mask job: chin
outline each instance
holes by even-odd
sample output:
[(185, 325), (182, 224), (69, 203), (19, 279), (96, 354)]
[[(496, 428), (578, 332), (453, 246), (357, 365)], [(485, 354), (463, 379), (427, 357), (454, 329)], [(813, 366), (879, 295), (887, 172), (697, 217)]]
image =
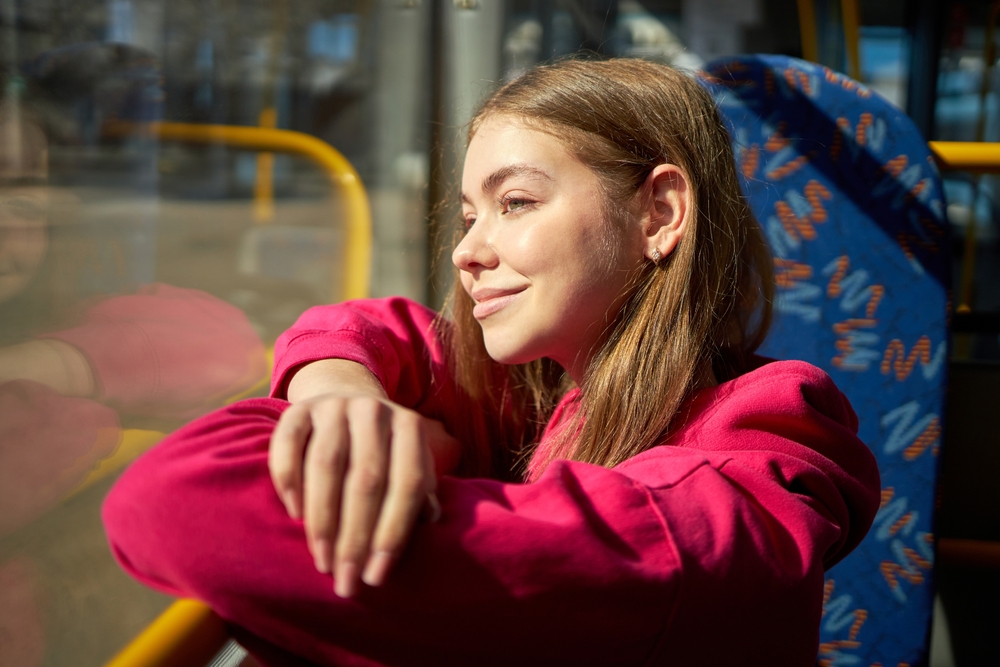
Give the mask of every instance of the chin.
[(522, 346), (513, 345), (508, 341), (491, 341), (489, 336), (485, 336), (484, 339), (486, 349), (491, 359), (499, 363), (507, 365), (513, 365), (527, 363), (543, 356), (542, 354), (533, 355)]

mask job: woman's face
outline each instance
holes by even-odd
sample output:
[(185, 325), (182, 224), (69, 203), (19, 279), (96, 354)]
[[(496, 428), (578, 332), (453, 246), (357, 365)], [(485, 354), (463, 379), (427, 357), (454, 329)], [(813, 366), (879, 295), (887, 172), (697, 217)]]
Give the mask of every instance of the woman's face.
[(466, 156), (462, 185), (463, 214), (468, 231), (453, 253), (453, 261), (460, 270), (463, 287), (476, 303), (473, 313), (483, 328), (486, 347), (493, 360), (515, 365), (547, 356), (560, 364), (579, 382), (606, 328), (620, 309), (631, 274), (643, 258), (642, 234), (637, 223), (618, 230), (607, 219), (597, 176), (550, 135), (524, 126), (509, 118), (496, 117), (485, 120), (471, 140)]

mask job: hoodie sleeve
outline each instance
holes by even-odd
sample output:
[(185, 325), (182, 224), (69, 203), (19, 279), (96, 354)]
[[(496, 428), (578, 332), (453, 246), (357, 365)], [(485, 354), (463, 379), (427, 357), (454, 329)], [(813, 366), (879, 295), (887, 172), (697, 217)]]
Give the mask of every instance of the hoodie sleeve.
[(364, 365), (377, 377), (391, 400), (414, 409), (427, 400), (435, 387), (449, 384), (444, 352), (436, 332), (434, 311), (412, 301), (398, 297), (382, 299), (367, 299), (311, 308), (302, 315), (293, 327), (279, 337), (276, 343), (271, 397), (285, 398), (289, 381), (295, 370), (308, 363), (331, 358), (350, 360)]
[(774, 364), (698, 396), (674, 439), (612, 469), (578, 462), (556, 461), (532, 484), (509, 484), (491, 480), (442, 478), (439, 488), (442, 521), (417, 526), (408, 550), (383, 587), (364, 589), (350, 601), (335, 597), (330, 577), (315, 572), (300, 523), (288, 518), (267, 479), (267, 439), (286, 403), (273, 399), (254, 399), (230, 406), (184, 428), (135, 463), (107, 498), (103, 515), (115, 557), (138, 580), (169, 593), (200, 598), (252, 638), (320, 664), (672, 664), (697, 665), (758, 664), (813, 665), (816, 656), (824, 564), (843, 556), (867, 530), (878, 504), (878, 478), (870, 452), (853, 434), (852, 412), (829, 381), (811, 370)]

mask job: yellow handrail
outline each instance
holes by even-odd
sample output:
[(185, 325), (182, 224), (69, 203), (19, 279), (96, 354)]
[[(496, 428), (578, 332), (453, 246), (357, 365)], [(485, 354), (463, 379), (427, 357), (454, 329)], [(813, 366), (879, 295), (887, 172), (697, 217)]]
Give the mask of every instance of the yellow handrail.
[(206, 665), (229, 639), (225, 623), (217, 614), (204, 604), (193, 600), (182, 599), (175, 602), (115, 657), (105, 667), (193, 667)]
[(800, 37), (803, 59), (813, 62), (817, 62), (819, 57), (815, 10), (814, 4), (813, 0), (797, 0), (800, 29)]
[(847, 75), (857, 81), (861, 81), (859, 42), (859, 30), (860, 22), (858, 0), (841, 0), (843, 30), (845, 39), (847, 62)]
[[(332, 183), (343, 195), (347, 211), (345, 254), (341, 295), (345, 299), (363, 298), (369, 295), (372, 235), (370, 206), (366, 191), (358, 174), (351, 164), (340, 152), (318, 138), (296, 131), (254, 127), (159, 122), (150, 124), (147, 131), (162, 140), (201, 144), (219, 143), (235, 149), (292, 153), (308, 157), (326, 171)], [(106, 667), (188, 667), (207, 664), (229, 638), (224, 622), (209, 607), (195, 600), (181, 599), (174, 603), (116, 656), (108, 663)], [(110, 132), (127, 130), (123, 128), (108, 127)]]
[[(846, 47), (847, 75), (860, 82), (859, 28), (860, 24), (858, 0), (841, 0), (842, 23)], [(800, 31), (800, 41), (802, 49), (802, 58), (812, 62), (819, 62), (818, 32), (816, 25), (816, 16), (814, 0), (797, 0)]]
[(947, 170), (971, 171), (985, 173), (1000, 173), (1000, 143), (974, 142), (957, 142), (931, 141), (929, 146), (934, 155), (940, 168)]
[(343, 270), (343, 299), (365, 298), (369, 295), (372, 235), (370, 205), (362, 181), (351, 163), (336, 149), (316, 137), (297, 131), (256, 127), (164, 122), (150, 123), (150, 132), (159, 139), (201, 144), (223, 144), (229, 147), (249, 150), (294, 153), (310, 158), (327, 172), (333, 185), (344, 195), (347, 213), (345, 260)]

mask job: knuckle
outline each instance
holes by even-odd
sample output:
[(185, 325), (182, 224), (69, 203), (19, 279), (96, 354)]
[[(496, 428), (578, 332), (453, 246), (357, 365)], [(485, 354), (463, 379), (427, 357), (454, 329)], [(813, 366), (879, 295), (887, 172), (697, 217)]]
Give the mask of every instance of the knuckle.
[(324, 420), (332, 421), (342, 419), (344, 416), (347, 408), (345, 399), (341, 397), (325, 397), (312, 406), (313, 411), (316, 416)]
[(329, 470), (340, 470), (345, 467), (347, 459), (347, 451), (344, 446), (328, 445), (324, 446), (317, 446), (310, 448), (310, 452), (313, 464)]
[(363, 466), (355, 469), (351, 475), (351, 487), (353, 491), (363, 496), (382, 496), (386, 485), (386, 480), (384, 474), (380, 471), (368, 466)]
[(352, 399), (348, 408), (352, 416), (365, 419), (379, 419), (385, 407), (382, 403), (374, 398), (365, 396), (363, 397), (356, 397)]
[(272, 466), (270, 471), (273, 482), (276, 486), (283, 489), (292, 487), (296, 483), (296, 478), (291, 468), (283, 466)]
[(397, 423), (408, 426), (419, 426), (424, 420), (420, 414), (414, 411), (405, 408), (401, 408), (394, 411), (394, 418)]

